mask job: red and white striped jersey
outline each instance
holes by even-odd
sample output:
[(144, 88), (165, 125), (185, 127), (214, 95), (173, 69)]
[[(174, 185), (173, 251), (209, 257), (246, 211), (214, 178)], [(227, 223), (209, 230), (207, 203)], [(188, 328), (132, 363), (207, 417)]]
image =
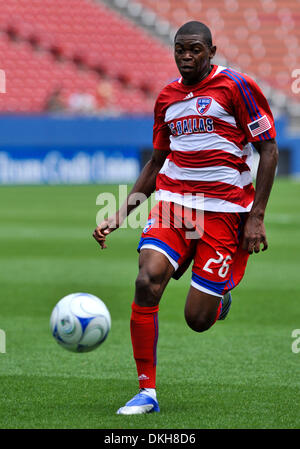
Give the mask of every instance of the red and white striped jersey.
[(162, 90), (157, 99), (154, 112), (153, 145), (155, 149), (171, 151), (157, 177), (156, 184), (156, 199), (178, 203), (188, 207), (220, 212), (245, 212), (251, 209), (255, 192), (252, 183), (251, 169), (252, 149), (251, 143), (274, 138), (276, 134), (271, 110), (265, 97), (256, 83), (248, 76), (225, 67), (214, 65), (208, 77), (193, 86), (184, 85), (181, 78), (169, 84)]

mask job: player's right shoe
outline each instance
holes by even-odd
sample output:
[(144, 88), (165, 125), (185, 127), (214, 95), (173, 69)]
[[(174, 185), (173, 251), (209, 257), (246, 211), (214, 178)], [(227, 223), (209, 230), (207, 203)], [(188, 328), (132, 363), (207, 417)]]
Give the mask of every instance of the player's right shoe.
[(232, 297), (230, 291), (223, 296), (222, 301), (222, 307), (221, 312), (218, 318), (218, 320), (224, 320), (227, 316), (231, 307), (232, 299)]
[(159, 412), (160, 410), (158, 402), (148, 394), (143, 393), (143, 389), (141, 389), (139, 393), (136, 395), (122, 407), (118, 409), (117, 414), (128, 415), (140, 414), (144, 414), (154, 412)]

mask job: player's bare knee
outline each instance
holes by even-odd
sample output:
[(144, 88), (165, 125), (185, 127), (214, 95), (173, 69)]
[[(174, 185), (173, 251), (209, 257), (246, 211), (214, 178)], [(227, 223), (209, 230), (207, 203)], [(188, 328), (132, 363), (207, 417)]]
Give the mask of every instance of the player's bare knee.
[(140, 272), (136, 280), (135, 287), (136, 285), (136, 294), (135, 301), (141, 306), (148, 306), (150, 307), (158, 304), (161, 296), (160, 291), (160, 283), (156, 282), (154, 278), (149, 275), (149, 273), (144, 272)]
[(199, 315), (197, 316), (193, 315), (185, 314), (185, 319), (189, 327), (196, 332), (203, 332), (207, 330), (211, 327), (213, 320), (211, 320), (209, 316), (202, 314), (204, 315)]
[(147, 293), (150, 288), (150, 278), (147, 273), (139, 273), (136, 279), (135, 285), (137, 293), (138, 292), (145, 293), (146, 291)]

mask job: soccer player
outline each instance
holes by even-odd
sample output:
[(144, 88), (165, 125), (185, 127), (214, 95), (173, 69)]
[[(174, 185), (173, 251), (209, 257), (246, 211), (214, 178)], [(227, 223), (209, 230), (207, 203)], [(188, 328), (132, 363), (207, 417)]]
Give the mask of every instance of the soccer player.
[[(140, 392), (116, 412), (127, 415), (160, 411), (156, 393), (156, 350), (158, 338), (158, 313), (160, 299), (171, 277), (179, 278), (193, 260), (191, 286), (187, 296), (184, 313), (187, 324), (196, 332), (202, 332), (208, 329), (218, 320), (226, 318), (231, 305), (231, 290), (242, 280), (249, 255), (268, 248), (264, 222), (264, 215), (274, 178), (278, 155), (273, 117), (266, 99), (258, 86), (249, 76), (229, 68), (211, 64), (216, 51), (209, 28), (200, 22), (193, 21), (185, 24), (177, 31), (174, 42), (175, 60), (181, 76), (162, 90), (157, 99), (154, 112), (153, 153), (151, 160), (144, 167), (126, 201), (119, 210), (96, 228), (93, 235), (103, 250), (107, 235), (120, 226), (129, 213), (136, 207), (131, 201), (135, 193), (142, 192), (148, 197), (156, 190), (157, 205), (152, 209), (139, 244), (139, 266), (130, 324), (134, 359), (136, 363)], [(252, 150), (252, 143), (260, 155), (255, 192), (250, 174)]]

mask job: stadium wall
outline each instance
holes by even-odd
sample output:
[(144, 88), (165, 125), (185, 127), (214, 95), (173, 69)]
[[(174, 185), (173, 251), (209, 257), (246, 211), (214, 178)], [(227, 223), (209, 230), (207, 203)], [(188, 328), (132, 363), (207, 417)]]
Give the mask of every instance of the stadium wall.
[[(1, 121), (0, 146), (0, 185), (16, 184), (77, 184), (100, 183), (129, 183), (135, 180), (152, 150), (152, 118), (146, 117), (109, 118), (103, 119), (87, 117), (31, 116), (2, 116)], [(287, 132), (287, 124), (284, 119), (277, 122), (278, 141), (280, 149), (280, 161), (278, 174), (289, 174), (300, 177), (300, 137), (290, 137)]]

